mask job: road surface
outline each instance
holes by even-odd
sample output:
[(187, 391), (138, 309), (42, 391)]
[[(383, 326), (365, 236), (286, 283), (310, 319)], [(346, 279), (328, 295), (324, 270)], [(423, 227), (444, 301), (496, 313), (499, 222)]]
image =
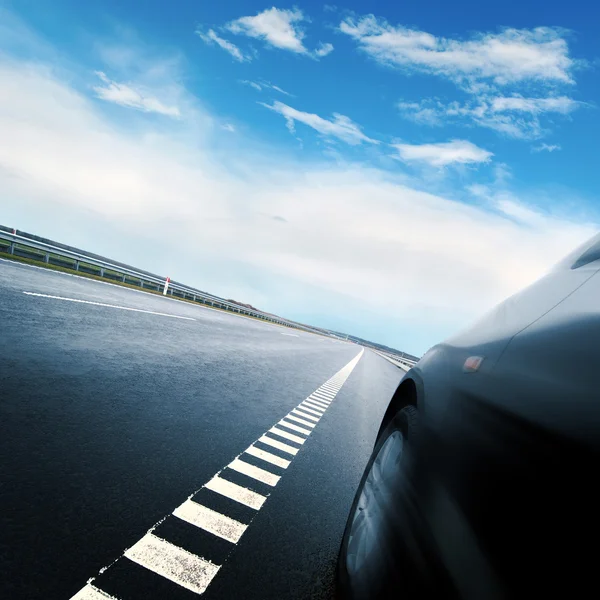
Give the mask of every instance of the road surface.
[(331, 598), (335, 561), (347, 513), (383, 414), (402, 372), (379, 356), (356, 345), (94, 281), (0, 260), (0, 426), (0, 598), (23, 599), (117, 598), (122, 599)]

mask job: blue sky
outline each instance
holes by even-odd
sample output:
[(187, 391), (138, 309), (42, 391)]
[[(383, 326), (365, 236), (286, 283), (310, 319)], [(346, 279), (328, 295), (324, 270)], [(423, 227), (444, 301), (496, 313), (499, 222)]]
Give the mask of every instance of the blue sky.
[(600, 212), (596, 144), (600, 134), (598, 113), (600, 41), (596, 30), (600, 9), (584, 3), (510, 2), (488, 6), (479, 2), (296, 4), (165, 2), (104, 1), (0, 2), (0, 154), (0, 222), (85, 247), (291, 318), (341, 330), (419, 354), (535, 278), (599, 228)]

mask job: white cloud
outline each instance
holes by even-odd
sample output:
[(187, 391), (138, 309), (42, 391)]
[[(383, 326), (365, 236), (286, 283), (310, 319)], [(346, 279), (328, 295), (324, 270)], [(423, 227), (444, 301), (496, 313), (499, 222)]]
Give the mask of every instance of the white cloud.
[(490, 82), (500, 86), (517, 82), (541, 82), (567, 84), (573, 83), (572, 73), (576, 62), (571, 58), (563, 30), (547, 27), (539, 27), (532, 29), (506, 29), (498, 33), (479, 34), (468, 40), (462, 40), (439, 37), (423, 31), (402, 26), (393, 26), (383, 19), (369, 15), (358, 19), (346, 18), (340, 23), (340, 30), (358, 42), (360, 48), (378, 62), (395, 67), (424, 72), (446, 77), (460, 83)]
[(152, 95), (148, 90), (128, 84), (118, 83), (109, 79), (102, 71), (95, 71), (96, 75), (104, 82), (105, 86), (94, 86), (93, 90), (100, 99), (118, 104), (125, 107), (132, 108), (145, 112), (152, 113), (156, 113), (178, 119), (181, 115), (180, 109), (176, 106), (170, 106), (165, 104)]
[(235, 133), (236, 131), (236, 129), (234, 125), (230, 123), (226, 123), (222, 125), (222, 129), (231, 133)]
[(567, 115), (581, 107), (583, 103), (571, 99), (565, 96), (551, 97), (524, 97), (516, 94), (512, 96), (483, 96), (475, 100), (461, 104), (455, 101), (446, 104), (436, 99), (425, 99), (418, 102), (399, 101), (396, 106), (403, 116), (421, 124), (439, 126), (454, 123), (469, 125), (474, 124), (495, 130), (507, 136), (519, 139), (533, 139), (541, 137), (546, 132), (540, 119), (550, 113)]
[(226, 28), (234, 34), (240, 34), (262, 40), (267, 44), (273, 47), (290, 51), (298, 54), (302, 54), (316, 58), (324, 57), (333, 50), (333, 44), (320, 42), (316, 50), (312, 52), (304, 45), (305, 31), (299, 24), (308, 20), (299, 8), (287, 9), (278, 9), (273, 7), (253, 16), (245, 16), (234, 20), (227, 24)]
[(221, 37), (212, 29), (210, 29), (206, 34), (201, 31), (196, 31), (196, 33), (206, 44), (216, 44), (234, 57), (237, 61), (242, 62), (252, 61), (252, 58), (248, 55), (244, 54), (236, 45)]
[(293, 95), (278, 86), (271, 83), (267, 81), (262, 81), (258, 82), (249, 80), (240, 80), (240, 83), (250, 86), (258, 91), (262, 91), (266, 89), (271, 89), (287, 96), (291, 96)]
[(549, 144), (543, 143), (539, 145), (531, 148), (532, 152), (536, 153), (546, 151), (551, 153), (555, 151), (558, 151), (562, 149), (560, 145), (556, 144)]
[(568, 114), (578, 108), (580, 103), (573, 100), (565, 96), (541, 98), (527, 98), (517, 95), (510, 97), (497, 97), (492, 99), (491, 110), (495, 112), (517, 111), (538, 114), (546, 112), (555, 112), (563, 114)]
[(466, 140), (454, 140), (444, 143), (436, 143), (415, 145), (409, 144), (391, 144), (398, 151), (400, 159), (407, 162), (414, 162), (423, 163), (437, 167), (443, 167), (455, 164), (471, 164), (488, 163), (493, 155), (491, 152), (485, 150)]
[(332, 44), (330, 43), (326, 43), (320, 42), (317, 48), (314, 52), (314, 54), (318, 57), (322, 57), (326, 56), (332, 52), (334, 48)]
[(263, 106), (280, 114), (286, 119), (286, 124), (291, 133), (295, 133), (295, 123), (298, 122), (305, 124), (323, 135), (337, 138), (351, 145), (357, 145), (363, 142), (378, 144), (379, 142), (368, 137), (362, 132), (359, 126), (346, 116), (334, 112), (332, 121), (323, 118), (316, 114), (299, 111), (279, 101), (275, 101), (272, 105), (261, 103)]
[(302, 41), (305, 36), (304, 31), (297, 25), (306, 19), (300, 9), (282, 10), (273, 7), (253, 16), (247, 16), (239, 18), (229, 23), (226, 27), (233, 33), (246, 35), (250, 37), (261, 39), (272, 46), (298, 53), (308, 53)]
[[(542, 213), (512, 198), (513, 205), (503, 204), (504, 212), (494, 212), (423, 191), (384, 172), (355, 164), (297, 163), (274, 147), (270, 152), (237, 135), (224, 152), (214, 152), (231, 137), (210, 129), (211, 115), (199, 114), (200, 121), (162, 130), (155, 121), (145, 123), (145, 129), (120, 128), (91, 100), (43, 65), (6, 60), (0, 64), (0, 187), (11, 202), (2, 205), (2, 219), (29, 230), (123, 260), (226, 297), (234, 297), (273, 312), (327, 325), (333, 318), (346, 320), (349, 329), (418, 354), (540, 275), (567, 252), (597, 231), (596, 223)], [(311, 117), (317, 130), (337, 125)], [(517, 206), (522, 219), (534, 215), (526, 224), (515, 218)], [(291, 113), (290, 119), (305, 118), (306, 113)], [(156, 239), (168, 239), (170, 243), (157, 245)]]

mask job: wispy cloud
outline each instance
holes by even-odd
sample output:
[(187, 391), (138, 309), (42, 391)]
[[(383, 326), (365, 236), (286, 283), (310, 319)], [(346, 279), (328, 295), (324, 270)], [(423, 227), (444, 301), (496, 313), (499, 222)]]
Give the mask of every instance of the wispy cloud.
[(149, 113), (155, 113), (175, 118), (181, 117), (180, 109), (176, 106), (171, 106), (167, 105), (152, 95), (150, 91), (141, 87), (137, 87), (131, 84), (118, 83), (109, 79), (104, 72), (96, 71), (95, 73), (102, 81), (106, 85), (100, 86), (94, 86), (93, 89), (97, 97), (103, 100), (117, 104), (126, 107)]
[(314, 54), (318, 57), (322, 57), (326, 56), (331, 53), (334, 49), (334, 46), (330, 43), (326, 43), (320, 42), (317, 48), (315, 49)]
[(240, 80), (240, 83), (247, 85), (253, 88), (258, 91), (261, 91), (271, 89), (287, 96), (293, 97), (292, 94), (284, 90), (280, 87), (267, 81), (262, 81), (262, 80), (258, 82), (249, 80)]
[(532, 147), (531, 151), (535, 153), (543, 152), (546, 151), (551, 153), (555, 151), (558, 151), (562, 149), (560, 145), (558, 144), (549, 144), (543, 143), (537, 146), (533, 147)]
[(546, 133), (542, 119), (546, 115), (551, 113), (567, 115), (585, 105), (565, 96), (547, 97), (525, 97), (516, 94), (512, 96), (483, 96), (473, 101), (462, 103), (456, 102), (444, 103), (437, 99), (425, 99), (418, 102), (399, 101), (397, 107), (403, 116), (423, 125), (438, 126), (450, 124), (477, 125), (495, 130), (507, 136), (519, 139), (537, 139)]
[(230, 123), (226, 123), (222, 125), (222, 129), (231, 133), (235, 133), (236, 131), (236, 129), (234, 125)]
[(463, 164), (473, 164), (488, 163), (493, 155), (491, 152), (485, 150), (466, 140), (451, 140), (453, 141), (442, 143), (420, 144), (391, 144), (398, 152), (400, 159), (406, 162), (411, 162), (422, 163), (436, 167), (444, 167), (450, 165)]
[(252, 60), (252, 57), (244, 53), (233, 43), (219, 36), (213, 29), (209, 29), (207, 33), (197, 30), (196, 33), (206, 44), (216, 44), (231, 55), (236, 60), (240, 62), (247, 62)]
[(317, 58), (325, 56), (333, 50), (333, 45), (320, 42), (316, 50), (311, 52), (304, 44), (305, 32), (300, 23), (308, 20), (299, 8), (287, 9), (278, 9), (273, 7), (253, 16), (244, 16), (230, 22), (226, 25), (226, 29), (235, 34), (245, 35), (249, 37), (262, 40), (269, 46)]
[[(597, 226), (590, 220), (543, 213), (514, 196), (505, 211), (536, 216), (525, 225), (507, 214), (419, 190), (417, 185), (357, 164), (298, 163), (238, 135), (221, 161), (214, 144), (230, 137), (206, 128), (190, 131), (188, 127), (159, 129), (153, 119), (142, 129), (123, 128), (73, 85), (68, 75), (61, 79), (47, 65), (5, 60), (0, 65), (0, 173), (0, 186), (11, 199), (4, 214), (28, 229), (103, 253), (114, 252), (113, 241), (126, 229), (129, 241), (122, 259), (228, 297), (235, 297), (292, 318), (310, 314), (326, 326), (332, 322), (326, 306), (339, 306), (336, 316), (354, 328), (359, 321), (365, 333), (391, 345), (400, 340), (405, 350), (419, 353), (541, 274), (565, 253), (594, 233)], [(174, 242), (157, 251), (155, 239), (166, 234)], [(336, 122), (311, 118), (317, 128), (325, 130)], [(299, 121), (308, 113), (291, 112), (288, 118)], [(286, 224), (260, 215), (282, 215)], [(398, 256), (402, 256), (402, 277), (398, 277)], [(382, 315), (378, 323), (368, 315)]]
[(532, 81), (537, 82), (572, 84), (575, 61), (570, 57), (564, 30), (556, 28), (542, 27), (531, 29), (506, 29), (498, 33), (478, 34), (467, 40), (443, 38), (424, 31), (399, 25), (394, 27), (384, 19), (369, 15), (358, 19), (346, 18), (341, 22), (339, 30), (355, 39), (362, 50), (379, 62), (393, 67), (424, 72), (446, 77), (458, 83), (486, 82), (501, 86), (511, 83)]
[(363, 133), (358, 125), (345, 115), (334, 113), (332, 121), (325, 119), (316, 114), (300, 111), (276, 100), (273, 104), (260, 103), (265, 107), (282, 115), (286, 121), (286, 125), (291, 133), (295, 133), (295, 123), (299, 122), (304, 124), (325, 136), (336, 138), (350, 145), (357, 145), (364, 142), (378, 144), (378, 141), (370, 138)]

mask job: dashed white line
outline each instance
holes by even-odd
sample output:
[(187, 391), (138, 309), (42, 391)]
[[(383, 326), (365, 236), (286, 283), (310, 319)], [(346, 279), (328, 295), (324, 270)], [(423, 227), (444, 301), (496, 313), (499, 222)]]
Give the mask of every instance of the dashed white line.
[(296, 334), (286, 333), (281, 333), (281, 335), (293, 337), (298, 337), (300, 336)]
[(70, 600), (117, 600), (117, 599), (102, 591), (90, 584), (88, 584), (83, 588), (76, 594), (72, 596)]
[(317, 406), (317, 405), (309, 403), (306, 401), (299, 405), (299, 408), (305, 411), (318, 416), (320, 417), (325, 412), (322, 408)]
[(298, 449), (293, 447), (289, 445), (264, 435), (259, 438), (258, 441), (267, 445), (269, 445), (282, 451), (292, 455), (297, 455)]
[(206, 560), (156, 536), (151, 533), (148, 533), (132, 547), (125, 552), (125, 557), (150, 570), (198, 594), (202, 594), (206, 589), (221, 567)]
[[(335, 397), (338, 392), (324, 392), (321, 387), (276, 424), (289, 430), (297, 432), (307, 437), (301, 437), (274, 426), (225, 467), (273, 487), (279, 482), (281, 476), (240, 459), (245, 454), (254, 457), (281, 468), (287, 468), (291, 461), (256, 447), (257, 443), (267, 445), (295, 457), (300, 448), (279, 441), (267, 434), (274, 435), (301, 445), (306, 441), (317, 423)], [(140, 540), (122, 555), (128, 559), (181, 586), (201, 595), (221, 568), (215, 564), (201, 556), (194, 554), (152, 533), (162, 520)], [(225, 540), (235, 545), (249, 526), (195, 501), (191, 497), (172, 512), (173, 516)], [(220, 477), (225, 470), (217, 474), (202, 487), (259, 511), (268, 497)], [(71, 600), (118, 600), (95, 586), (93, 577)], [(364, 349), (327, 383), (342, 386), (364, 353)], [(143, 312), (147, 311), (72, 299), (55, 297), (61, 299)], [(299, 423), (309, 429), (294, 424)], [(99, 572), (104, 572), (110, 565)]]
[(309, 427), (314, 428), (315, 427), (315, 423), (310, 423), (310, 422), (303, 419), (297, 417), (290, 413), (285, 418), (299, 423)]
[(305, 435), (310, 435), (311, 431), (288, 422), (283, 419), (278, 422), (278, 425), (283, 426), (293, 431), (295, 431), (301, 433)]
[(302, 438), (296, 435), (291, 434), (276, 427), (272, 427), (269, 432), (299, 444), (304, 444), (306, 438)]
[(309, 419), (313, 421), (318, 422), (320, 418), (316, 418), (316, 417), (301, 411), (300, 409), (293, 409), (291, 413), (301, 416), (302, 418)]
[(143, 313), (185, 320), (196, 321), (196, 319), (194, 318), (166, 313), (152, 311), (103, 303), (72, 298), (63, 297), (25, 291), (23, 293), (29, 296), (39, 297), (64, 301), (89, 305), (104, 307), (128, 311)]
[(282, 458), (264, 450), (259, 449), (254, 446), (251, 446), (245, 450), (245, 454), (246, 453), (282, 468), (287, 468), (291, 461)]
[(252, 491), (222, 478), (217, 475), (210, 480), (205, 486), (206, 488), (229, 498), (249, 507), (257, 510), (261, 508), (267, 497)]
[(274, 486), (278, 483), (280, 476), (274, 474), (264, 469), (260, 468), (236, 458), (227, 466), (231, 469), (269, 485)]
[(188, 499), (173, 512), (176, 517), (213, 534), (232, 543), (237, 543), (247, 527), (248, 526), (235, 520), (200, 504)]

